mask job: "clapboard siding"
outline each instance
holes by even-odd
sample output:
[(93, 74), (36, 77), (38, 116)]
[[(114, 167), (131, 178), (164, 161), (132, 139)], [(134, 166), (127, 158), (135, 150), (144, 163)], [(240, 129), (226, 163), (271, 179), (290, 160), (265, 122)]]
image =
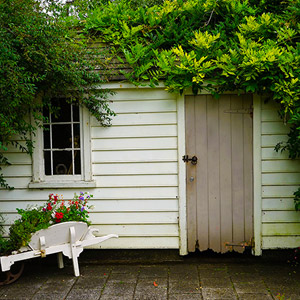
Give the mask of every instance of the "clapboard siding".
[(138, 89), (120, 91), (112, 97), (113, 102), (111, 106), (117, 114), (110, 128), (101, 128), (93, 119), (91, 131), (93, 151), (92, 150), (93, 171), (94, 177), (101, 192), (100, 198), (91, 217), (95, 224), (101, 228), (101, 234), (114, 232), (120, 235), (119, 240), (101, 246), (108, 248), (179, 248), (178, 219), (178, 207), (177, 124), (176, 101), (175, 96), (162, 90)]
[[(122, 113), (118, 114), (118, 117), (114, 119), (113, 124), (113, 126), (129, 126), (138, 125), (169, 124), (176, 124), (177, 120), (177, 117), (176, 112), (168, 112), (162, 113), (156, 112), (158, 113), (145, 113), (141, 114), (133, 113), (122, 114)], [(99, 126), (98, 122), (94, 117), (92, 120), (92, 126)]]
[[(100, 246), (106, 248), (179, 248), (178, 209), (178, 195), (177, 110), (176, 95), (168, 93), (162, 88), (153, 89), (147, 88), (131, 88), (119, 89), (111, 98), (111, 108), (118, 114), (113, 119), (111, 127), (104, 128), (92, 117), (91, 122), (92, 171), (97, 187), (89, 190), (94, 196), (90, 203), (94, 208), (90, 214), (90, 219), (95, 227), (99, 229), (101, 234), (117, 233), (121, 236), (118, 240)], [(74, 192), (80, 193), (81, 189), (60, 189), (50, 190), (28, 189), (28, 185), (32, 178), (32, 158), (27, 154), (22, 152), (13, 146), (9, 146), (7, 155), (13, 166), (3, 169), (8, 182), (16, 188), (12, 191), (0, 190), (0, 209), (4, 213), (6, 228), (17, 218), (16, 208), (25, 208), (29, 206), (42, 205), (48, 198), (48, 194), (53, 192), (64, 195), (64, 199), (72, 199)]]
[(91, 128), (92, 139), (105, 138), (133, 138), (156, 137), (177, 137), (177, 125), (166, 125), (158, 125), (136, 126), (113, 126), (109, 128), (93, 127)]
[(290, 160), (288, 157), (288, 152), (276, 152), (274, 149), (277, 143), (287, 140), (287, 134), (289, 131), (289, 127), (283, 123), (278, 114), (278, 105), (270, 103), (262, 103), (261, 119), (262, 137), (262, 193), (262, 249), (289, 248), (300, 247), (300, 213), (295, 211), (293, 194), (297, 189), (300, 184), (300, 160)]
[(130, 163), (114, 164), (116, 163), (94, 164), (93, 167), (93, 173), (95, 176), (99, 175), (103, 175), (107, 176), (112, 175), (135, 175), (139, 174), (144, 175), (160, 175), (164, 174), (175, 175), (177, 174), (178, 170), (177, 162), (149, 162), (141, 163)]
[(177, 137), (157, 137), (153, 138), (149, 137), (147, 138), (129, 138), (107, 139), (93, 139), (92, 144), (92, 148), (96, 151), (103, 151), (110, 150), (108, 151), (116, 150), (114, 151), (133, 150), (142, 150), (140, 149), (147, 150), (166, 149), (170, 149), (177, 150)]

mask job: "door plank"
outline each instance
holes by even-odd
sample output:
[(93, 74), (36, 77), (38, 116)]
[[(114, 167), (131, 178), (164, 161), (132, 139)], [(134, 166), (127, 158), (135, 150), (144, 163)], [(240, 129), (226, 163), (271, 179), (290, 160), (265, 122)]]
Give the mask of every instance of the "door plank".
[(196, 117), (195, 119), (196, 123), (196, 149), (198, 158), (198, 162), (196, 166), (197, 172), (197, 183), (196, 181), (197, 189), (197, 235), (199, 247), (199, 250), (207, 250), (209, 247), (209, 210), (208, 187), (208, 182), (207, 143), (207, 101), (206, 96), (197, 96), (196, 99), (195, 111)]
[[(197, 228), (195, 225), (197, 222), (197, 197), (196, 172), (196, 168), (189, 162), (187, 165), (187, 216), (188, 240), (188, 251), (194, 252), (197, 238)], [(186, 148), (188, 149), (185, 153), (189, 156), (196, 152), (195, 139), (196, 134), (195, 127), (195, 96), (186, 97), (186, 129), (187, 127), (186, 136)], [(189, 181), (190, 177), (194, 177), (195, 178), (193, 182)]]
[(220, 163), (219, 140), (219, 115), (218, 111), (219, 101), (211, 96), (207, 96), (207, 136), (208, 134), (207, 145), (208, 149), (209, 149), (207, 157), (208, 163), (208, 190), (209, 212), (209, 248), (214, 250), (220, 252), (221, 239), (220, 238), (220, 218), (221, 213), (220, 208)]
[[(244, 206), (245, 226), (245, 241), (249, 241), (253, 236), (253, 200), (252, 202), (253, 196), (253, 167), (252, 163), (253, 159), (253, 151), (252, 147), (253, 141), (253, 125), (252, 118), (250, 114), (243, 114), (244, 130), (244, 202), (245, 208)], [(243, 104), (244, 108), (248, 108), (252, 107), (252, 95), (243, 95)]]
[[(232, 141), (232, 193), (233, 215), (233, 243), (241, 243), (244, 239), (244, 177), (243, 179), (244, 171), (244, 149), (243, 140), (244, 142), (243, 133), (243, 114), (231, 114)], [(231, 109), (241, 109), (243, 106), (242, 99), (235, 95), (231, 95)], [(234, 247), (235, 251), (241, 252), (243, 249), (239, 247)]]
[(232, 239), (232, 184), (231, 167), (232, 163), (231, 150), (232, 152), (231, 143), (231, 126), (230, 122), (231, 118), (231, 114), (225, 112), (230, 110), (230, 95), (224, 95), (221, 99), (219, 103), (220, 131), (220, 187), (221, 223), (221, 252), (225, 252), (229, 250), (225, 245), (227, 242), (231, 243)]

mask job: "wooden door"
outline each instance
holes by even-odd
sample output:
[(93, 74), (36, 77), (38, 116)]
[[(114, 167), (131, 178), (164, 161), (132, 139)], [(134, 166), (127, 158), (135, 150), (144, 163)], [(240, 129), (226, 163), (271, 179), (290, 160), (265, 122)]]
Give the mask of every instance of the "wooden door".
[[(225, 252), (232, 249), (227, 244), (240, 244), (244, 242), (249, 242), (253, 235), (253, 205), (252, 150), (252, 97), (248, 95), (239, 96), (235, 95), (224, 95), (218, 100), (209, 95), (202, 95), (198, 96), (186, 96), (185, 102), (186, 114), (186, 153), (190, 159), (193, 155), (198, 158), (196, 165), (190, 161), (186, 163), (187, 171), (187, 212), (188, 234), (188, 251), (212, 249), (217, 252)], [(243, 251), (243, 247), (232, 247), (237, 251)]]

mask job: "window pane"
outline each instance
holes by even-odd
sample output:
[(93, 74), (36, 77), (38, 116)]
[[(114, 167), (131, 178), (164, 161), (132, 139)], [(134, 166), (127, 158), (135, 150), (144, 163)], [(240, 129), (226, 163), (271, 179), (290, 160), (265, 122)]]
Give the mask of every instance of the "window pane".
[(65, 99), (54, 99), (52, 102), (53, 107), (60, 107), (60, 109), (54, 114), (52, 114), (51, 119), (52, 122), (71, 122), (71, 105), (67, 103)]
[(67, 124), (62, 124), (60, 125), (52, 125), (52, 147), (58, 149), (72, 148), (72, 140), (71, 129), (71, 125)]
[(79, 122), (79, 106), (75, 105), (72, 105), (73, 109), (73, 121), (75, 122)]
[(74, 124), (73, 126), (74, 142), (74, 148), (80, 148), (80, 124)]
[(44, 128), (43, 135), (44, 133), (43, 139), (44, 137), (44, 149), (49, 149), (50, 147), (50, 127), (49, 125), (45, 125)]
[(51, 175), (51, 155), (50, 151), (44, 151), (44, 157), (45, 171), (45, 175)]
[(75, 168), (75, 174), (81, 174), (81, 156), (80, 151), (76, 151), (78, 150), (74, 151)]
[(73, 174), (72, 161), (72, 152), (70, 151), (53, 151), (53, 171), (54, 175), (71, 175)]

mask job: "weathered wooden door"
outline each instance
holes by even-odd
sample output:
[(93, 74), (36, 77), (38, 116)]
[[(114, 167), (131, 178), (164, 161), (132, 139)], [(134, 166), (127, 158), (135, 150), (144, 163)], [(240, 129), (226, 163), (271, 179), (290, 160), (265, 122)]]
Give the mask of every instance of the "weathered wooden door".
[[(231, 249), (225, 244), (240, 244), (251, 239), (253, 230), (253, 200), (252, 155), (252, 97), (248, 95), (239, 96), (235, 95), (224, 95), (218, 100), (209, 95), (202, 95), (198, 96), (186, 96), (185, 100), (186, 114), (186, 152), (187, 158), (197, 157), (197, 163), (190, 161), (186, 161), (187, 173), (188, 251), (212, 249), (217, 252), (225, 252)], [(238, 251), (243, 249), (239, 247), (232, 247)]]

